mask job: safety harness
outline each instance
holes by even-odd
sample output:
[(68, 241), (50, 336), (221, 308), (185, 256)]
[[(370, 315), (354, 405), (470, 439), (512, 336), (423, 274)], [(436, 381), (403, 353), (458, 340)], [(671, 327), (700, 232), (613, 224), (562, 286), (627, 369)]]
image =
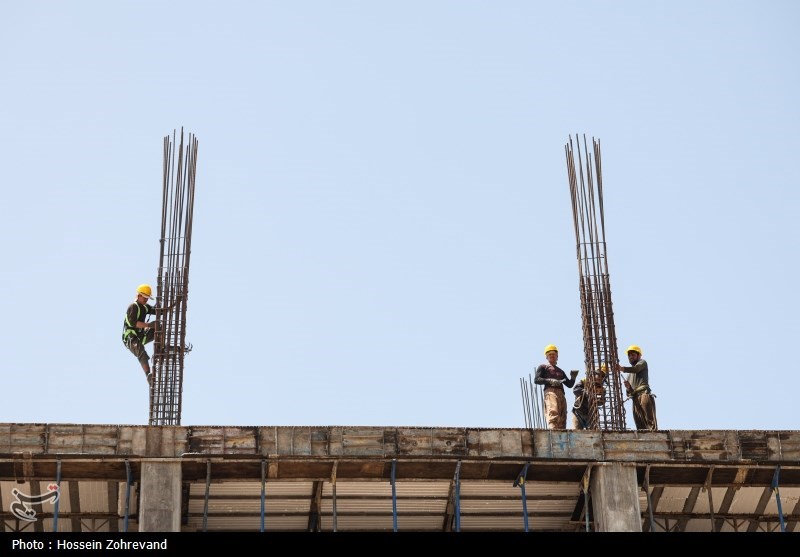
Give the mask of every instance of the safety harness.
[(140, 321), (142, 316), (142, 310), (144, 310), (145, 318), (148, 313), (147, 307), (135, 302), (135, 304), (137, 307), (137, 317), (132, 324), (129, 319), (128, 313), (126, 313), (125, 321), (122, 338), (123, 342), (127, 342), (130, 336), (133, 335), (139, 337), (137, 330), (135, 326), (136, 322)]

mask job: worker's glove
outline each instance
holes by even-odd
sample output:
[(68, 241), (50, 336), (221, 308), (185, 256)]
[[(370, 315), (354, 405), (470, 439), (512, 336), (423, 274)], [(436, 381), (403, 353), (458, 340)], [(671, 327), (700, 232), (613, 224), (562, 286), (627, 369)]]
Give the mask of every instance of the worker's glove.
[(579, 370), (571, 370), (570, 373), (571, 378), (574, 380), (577, 376), (579, 374)]
[(560, 380), (554, 379), (548, 379), (547, 382), (548, 386), (553, 387), (560, 387), (562, 384)]

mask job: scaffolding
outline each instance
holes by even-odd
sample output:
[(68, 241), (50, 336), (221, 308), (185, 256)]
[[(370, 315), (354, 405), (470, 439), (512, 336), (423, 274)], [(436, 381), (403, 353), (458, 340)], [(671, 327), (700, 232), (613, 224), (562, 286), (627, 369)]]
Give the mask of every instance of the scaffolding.
[[(592, 152), (590, 152), (584, 134), (582, 151), (580, 139), (570, 137), (565, 149), (576, 241), (585, 365), (587, 376), (584, 388), (589, 401), (589, 420), (588, 429), (626, 430), (626, 422), (621, 375), (617, 368), (619, 362), (610, 287), (604, 217), (601, 153), (599, 140), (592, 138)], [(602, 376), (602, 383), (588, 379)]]
[(157, 307), (165, 308), (157, 316), (158, 323), (154, 344), (154, 378), (150, 386), (149, 425), (181, 425), (182, 399), (185, 355), (193, 348), (186, 341), (186, 317), (197, 154), (198, 142), (191, 132), (184, 144), (184, 131), (182, 127), (178, 144), (176, 140), (176, 132), (164, 138), (161, 243), (158, 271)]

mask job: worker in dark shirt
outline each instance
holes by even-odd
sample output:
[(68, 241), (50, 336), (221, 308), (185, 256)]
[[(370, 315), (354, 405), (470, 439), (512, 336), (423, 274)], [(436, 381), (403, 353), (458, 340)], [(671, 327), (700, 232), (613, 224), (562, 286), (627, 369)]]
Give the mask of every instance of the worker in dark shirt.
[[(589, 429), (592, 425), (592, 414), (598, 406), (604, 403), (605, 390), (603, 384), (606, 373), (606, 368), (604, 363), (600, 370), (587, 372), (587, 376), (576, 383), (573, 389), (573, 393), (575, 397), (572, 410), (573, 418), (573, 428), (577, 430)], [(595, 396), (595, 405), (591, 405), (591, 397)]]
[(566, 420), (567, 410), (564, 386), (572, 388), (579, 370), (571, 370), (569, 379), (565, 372), (556, 365), (558, 358), (558, 348), (552, 344), (545, 347), (544, 352), (547, 362), (538, 366), (535, 372), (534, 383), (544, 386), (544, 406), (545, 416), (549, 429), (566, 429)]
[(149, 362), (150, 358), (144, 346), (154, 340), (157, 325), (157, 321), (147, 322), (148, 316), (157, 314), (159, 309), (147, 303), (152, 297), (152, 288), (146, 284), (142, 284), (137, 288), (136, 299), (127, 309), (123, 328), (122, 341), (140, 363), (149, 383), (152, 383), (152, 373)]
[(637, 430), (647, 430), (654, 431), (658, 430), (656, 415), (655, 395), (651, 391), (649, 380), (648, 364), (642, 357), (642, 349), (636, 345), (631, 345), (627, 350), (630, 366), (618, 366), (618, 370), (627, 374), (624, 383), (628, 397), (632, 400), (634, 420)]

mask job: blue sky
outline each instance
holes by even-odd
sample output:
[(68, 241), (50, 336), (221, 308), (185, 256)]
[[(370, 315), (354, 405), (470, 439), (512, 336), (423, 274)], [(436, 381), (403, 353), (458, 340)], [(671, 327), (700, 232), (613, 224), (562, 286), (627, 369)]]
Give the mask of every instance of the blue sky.
[(525, 427), (520, 385), (544, 359), (543, 346), (557, 344), (563, 369), (583, 368), (578, 272), (564, 145), (575, 135), (601, 140), (608, 262), (619, 350), (638, 343), (648, 361), (661, 429), (798, 429), (793, 351), (800, 333), (797, 302), (800, 122), (800, 4), (791, 1), (549, 2), (413, 1), (399, 2), (3, 2), (0, 18), (0, 179), (4, 208), (0, 231), (6, 240), (0, 278), (4, 299), (1, 422), (147, 424), (148, 387), (138, 364), (119, 339), (124, 312), (140, 282), (156, 283), (159, 253), (163, 138), (184, 127), (199, 143), (186, 336), (195, 348), (186, 356), (182, 425)]

